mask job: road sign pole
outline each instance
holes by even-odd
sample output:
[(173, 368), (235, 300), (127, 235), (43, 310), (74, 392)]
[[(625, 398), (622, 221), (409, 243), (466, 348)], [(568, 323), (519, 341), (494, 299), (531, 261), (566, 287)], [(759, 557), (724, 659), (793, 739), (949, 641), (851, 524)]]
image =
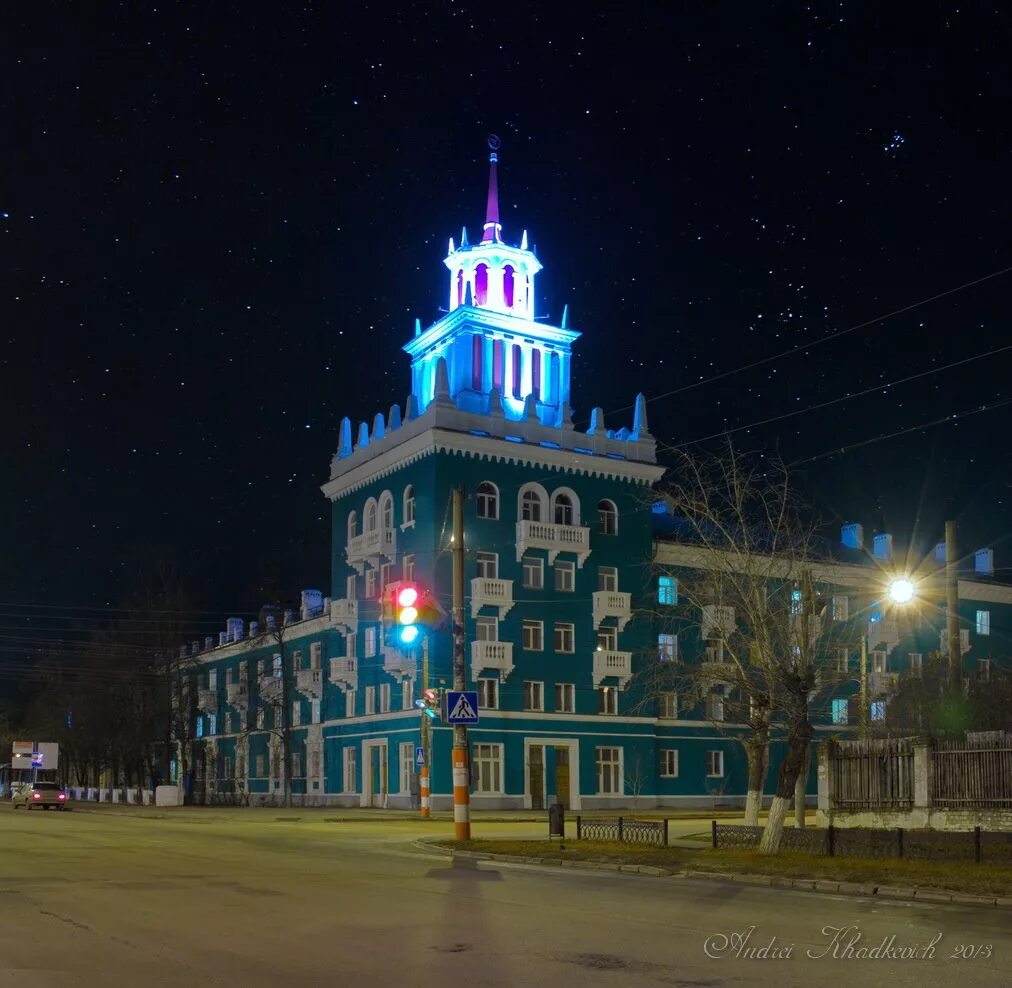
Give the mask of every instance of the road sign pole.
[[(452, 531), (453, 535), (452, 562), (452, 622), (454, 690), (465, 691), (464, 568), (464, 532), (463, 515), (464, 493), (463, 486), (453, 489)], [(467, 753), (467, 727), (461, 723), (453, 726), (452, 772), (455, 833), (456, 840), (470, 840), (469, 773)]]
[[(430, 818), (430, 778), (431, 750), (429, 718), (424, 708), (421, 713), (420, 738), (422, 747), (424, 751), (425, 763), (421, 766), (419, 775), (420, 813), (421, 818), (426, 819)], [(421, 691), (423, 698), (428, 687), (429, 663), (428, 640), (428, 634), (422, 634), (422, 646)]]

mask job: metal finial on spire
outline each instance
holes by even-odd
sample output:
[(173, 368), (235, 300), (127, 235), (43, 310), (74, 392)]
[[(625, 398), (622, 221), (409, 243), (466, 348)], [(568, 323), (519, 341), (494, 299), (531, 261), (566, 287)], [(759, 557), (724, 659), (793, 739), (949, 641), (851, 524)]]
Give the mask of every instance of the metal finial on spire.
[(499, 220), (497, 174), (498, 150), (501, 146), (501, 139), (496, 135), (490, 134), (487, 140), (490, 151), (489, 157), (490, 167), (486, 214), (486, 219), (483, 230), (482, 243), (501, 242), (501, 226)]

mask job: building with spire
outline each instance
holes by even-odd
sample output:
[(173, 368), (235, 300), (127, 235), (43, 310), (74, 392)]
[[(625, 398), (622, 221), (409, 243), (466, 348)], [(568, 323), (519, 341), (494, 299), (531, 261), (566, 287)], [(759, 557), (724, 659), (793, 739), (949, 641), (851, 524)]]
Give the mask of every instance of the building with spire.
[[(417, 803), (422, 641), (408, 648), (390, 638), (390, 615), (384, 611), (392, 589), (405, 582), (425, 589), (438, 607), (450, 610), (450, 501), (456, 487), (465, 493), (466, 686), (478, 692), (480, 723), (469, 731), (472, 803), (477, 808), (542, 808), (557, 799), (573, 810), (629, 805), (709, 805), (719, 794), (740, 802), (745, 792), (747, 766), (738, 738), (745, 725), (725, 724), (720, 692), (703, 700), (640, 688), (635, 674), (651, 663), (720, 659), (720, 640), (707, 641), (706, 618), (690, 614), (678, 596), (678, 572), (691, 572), (699, 556), (678, 542), (651, 489), (662, 475), (643, 394), (634, 397), (632, 421), (608, 429), (602, 408), (591, 408), (585, 432), (575, 429), (571, 404), (572, 350), (580, 338), (564, 308), (558, 326), (536, 317), (535, 280), (543, 267), (525, 232), (503, 230), (498, 209), (498, 142), (490, 142), (488, 197), (480, 239), (472, 245), (465, 229), (443, 260), (449, 278), (446, 312), (426, 329), (418, 322), (403, 349), (410, 360), (410, 383), (403, 403), (376, 412), (356, 426), (344, 420), (323, 492), (331, 506), (330, 594), (304, 590), (299, 614), (264, 613), (248, 626), (234, 617), (217, 640), (195, 641), (181, 650), (195, 668), (186, 701), (190, 708), (188, 751), (196, 798), (276, 800), (287, 790), (309, 805), (408, 807)], [(825, 712), (823, 733), (855, 724), (855, 643), (866, 633), (872, 658), (871, 702), (881, 705), (904, 635), (875, 615), (874, 578), (880, 572), (879, 541), (891, 551), (891, 536), (878, 536), (864, 568), (852, 560), (822, 567), (822, 588), (833, 602), (826, 621), (851, 623), (854, 634), (839, 636), (840, 695)], [(433, 808), (450, 808), (450, 727), (437, 723), (432, 732), (431, 784)], [(431, 688), (452, 688), (451, 631), (435, 625), (424, 634)], [(960, 597), (1012, 607), (1012, 590), (968, 583)], [(979, 656), (992, 656), (990, 603), (975, 605)], [(843, 529), (843, 546), (853, 546), (853, 525)]]

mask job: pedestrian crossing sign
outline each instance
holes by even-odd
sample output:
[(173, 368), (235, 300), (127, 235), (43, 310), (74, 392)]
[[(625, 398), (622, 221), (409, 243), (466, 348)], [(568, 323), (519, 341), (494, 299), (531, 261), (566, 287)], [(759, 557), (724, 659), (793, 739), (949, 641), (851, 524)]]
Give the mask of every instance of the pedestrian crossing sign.
[(447, 723), (452, 724), (474, 725), (479, 723), (477, 691), (447, 691)]

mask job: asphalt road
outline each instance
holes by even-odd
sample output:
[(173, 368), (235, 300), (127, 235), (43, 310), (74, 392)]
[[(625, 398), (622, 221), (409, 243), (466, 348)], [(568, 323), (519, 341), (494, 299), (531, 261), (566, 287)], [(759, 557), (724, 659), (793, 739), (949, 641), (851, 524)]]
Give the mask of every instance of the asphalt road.
[[(3, 806), (0, 819), (0, 985), (258, 986), (277, 985), (565, 986), (713, 988), (744, 985), (813, 986), (1005, 986), (1012, 983), (1012, 914), (1002, 910), (867, 900), (694, 881), (457, 861), (414, 847), (417, 836), (447, 832), (447, 823), (369, 819), (335, 823), (327, 811), (169, 811), (159, 814), (15, 812)], [(933, 958), (875, 959), (845, 956), (853, 931), (841, 935), (834, 955), (827, 927), (858, 928), (862, 936), (853, 948), (872, 946), (892, 935), (892, 947), (923, 949), (936, 938)], [(477, 824), (475, 836), (544, 834), (544, 824)], [(729, 938), (752, 927), (743, 954), (774, 942), (782, 957), (741, 956)]]

